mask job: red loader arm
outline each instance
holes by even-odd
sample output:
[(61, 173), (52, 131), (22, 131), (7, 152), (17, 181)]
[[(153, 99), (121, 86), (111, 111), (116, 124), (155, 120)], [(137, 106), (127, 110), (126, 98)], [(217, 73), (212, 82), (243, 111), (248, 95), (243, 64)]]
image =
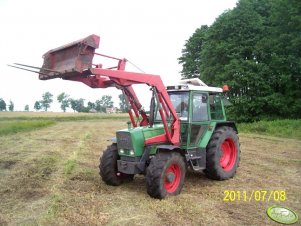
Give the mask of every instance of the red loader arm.
[[(94, 52), (97, 47), (98, 49), (100, 37), (93, 35), (88, 36), (88, 37), (55, 49), (48, 51), (44, 56), (44, 62), (42, 67), (39, 72), (39, 79), (44, 80), (59, 78), (66, 80), (78, 81), (83, 83), (92, 88), (100, 88), (115, 87), (122, 90), (129, 103), (129, 107), (128, 111), (133, 127), (136, 127), (138, 123), (141, 126), (152, 126), (149, 118), (143, 109), (132, 87), (133, 84), (146, 84), (152, 87), (153, 93), (159, 107), (159, 111), (164, 126), (165, 134), (145, 140), (145, 145), (163, 142), (168, 142), (175, 145), (179, 144), (180, 132), (179, 119), (171, 102), (160, 76), (156, 75), (140, 73), (130, 72), (125, 71), (126, 59), (119, 59)], [(104, 57), (113, 59), (118, 61), (117, 66), (104, 69), (101, 64), (92, 64), (94, 55), (98, 55)], [(173, 118), (169, 127), (166, 118)], [(141, 122), (139, 120), (141, 115)]]

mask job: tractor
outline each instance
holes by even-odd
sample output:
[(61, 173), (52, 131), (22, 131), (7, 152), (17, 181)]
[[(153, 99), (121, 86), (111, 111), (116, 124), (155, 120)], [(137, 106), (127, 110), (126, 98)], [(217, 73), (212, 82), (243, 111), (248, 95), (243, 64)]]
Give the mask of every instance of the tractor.
[[(107, 185), (117, 186), (132, 180), (136, 174), (145, 175), (147, 192), (151, 197), (161, 199), (179, 194), (183, 186), (186, 173), (189, 168), (194, 171), (203, 172), (209, 178), (216, 180), (225, 180), (233, 177), (239, 165), (240, 159), (240, 147), (237, 128), (234, 122), (227, 121), (224, 106), (224, 93), (228, 87), (220, 88), (207, 86), (201, 79), (187, 79), (166, 87), (158, 75), (125, 71), (127, 60), (94, 52), (99, 45), (100, 38), (96, 35), (91, 35), (85, 38), (49, 51), (43, 55), (44, 62), (41, 68), (20, 64), (12, 65), (15, 67), (38, 73), (41, 80), (47, 80), (57, 78), (81, 82), (92, 88), (101, 88), (114, 87), (122, 91), (126, 100), (130, 120), (126, 129), (117, 131), (115, 137), (100, 158), (99, 170), (102, 179)], [(149, 86), (152, 93), (149, 112), (144, 110), (132, 86), (136, 84), (145, 84)], [(102, 64), (92, 63), (95, 55), (116, 60), (118, 65), (104, 69)]]

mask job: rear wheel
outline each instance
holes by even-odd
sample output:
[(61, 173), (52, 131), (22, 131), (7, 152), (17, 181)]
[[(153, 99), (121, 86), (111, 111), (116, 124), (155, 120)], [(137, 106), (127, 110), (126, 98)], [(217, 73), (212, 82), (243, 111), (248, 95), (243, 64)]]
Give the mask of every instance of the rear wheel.
[(233, 177), (234, 176), (239, 165), (240, 159), (240, 147), (238, 137), (235, 131), (230, 127), (224, 126), (216, 129), (213, 134), (209, 142), (207, 147), (206, 160), (206, 168), (205, 172), (207, 177), (217, 180), (225, 180)]
[(100, 161), (99, 170), (100, 168), (100, 175), (102, 179), (106, 184), (110, 185), (117, 186), (124, 182), (125, 181), (129, 181), (133, 180), (134, 175), (129, 174), (125, 174), (118, 171), (117, 166), (117, 160), (119, 160), (119, 157), (117, 148), (116, 144), (111, 144), (113, 145), (108, 146), (106, 150), (104, 151)]
[(186, 172), (186, 168), (184, 160), (182, 156), (178, 153), (158, 153), (151, 161), (146, 171), (146, 182), (147, 190), (148, 194), (152, 197), (161, 199), (167, 196), (171, 196), (179, 194), (183, 186)]

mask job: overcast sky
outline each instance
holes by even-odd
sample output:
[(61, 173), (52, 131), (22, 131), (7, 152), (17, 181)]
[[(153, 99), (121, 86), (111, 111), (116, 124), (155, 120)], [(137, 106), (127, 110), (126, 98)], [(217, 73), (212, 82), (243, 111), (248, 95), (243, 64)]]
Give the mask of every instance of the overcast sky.
[[(100, 35), (100, 46), (97, 52), (121, 58), (127, 58), (148, 73), (160, 75), (165, 84), (180, 79), (181, 66), (177, 63), (186, 40), (192, 35), (194, 31), (202, 25), (211, 25), (218, 16), (226, 10), (234, 8), (238, 0), (154, 0), (150, 1), (140, 0), (85, 0), (81, 1), (45, 0), (0, 0), (0, 25), (1, 29), (0, 42), (0, 96), (8, 104), (11, 99), (15, 105), (15, 110), (23, 110), (27, 103), (32, 111), (35, 100), (40, 100), (43, 93), (48, 91), (54, 94), (55, 101), (58, 94), (65, 92), (74, 98), (83, 98), (87, 101), (94, 101), (106, 94), (112, 95), (116, 106), (118, 106), (118, 96), (121, 92), (112, 88), (108, 89), (92, 89), (80, 83), (55, 79), (41, 82), (36, 74), (5, 66), (15, 62), (41, 67), (43, 61), (41, 56), (49, 50), (68, 43), (85, 37), (91, 34)], [(59, 111), (59, 104), (53, 104), (51, 111)], [(130, 71), (138, 71), (128, 63), (126, 69)], [(143, 98), (142, 103), (146, 103), (148, 98)], [(144, 91), (140, 88), (138, 92)]]

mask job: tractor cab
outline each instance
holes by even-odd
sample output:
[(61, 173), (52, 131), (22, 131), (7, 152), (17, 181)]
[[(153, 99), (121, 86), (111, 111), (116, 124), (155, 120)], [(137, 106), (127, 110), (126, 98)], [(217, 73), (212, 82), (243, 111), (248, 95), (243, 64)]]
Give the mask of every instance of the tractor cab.
[[(223, 101), (223, 88), (209, 87), (199, 79), (191, 79), (181, 80), (178, 84), (169, 86), (166, 87), (168, 94), (178, 116), (180, 120), (180, 144), (183, 149), (192, 148), (200, 145), (200, 142), (205, 134), (211, 127), (213, 123), (226, 121), (226, 118)], [(161, 124), (161, 118), (157, 109), (155, 116), (155, 124)]]

